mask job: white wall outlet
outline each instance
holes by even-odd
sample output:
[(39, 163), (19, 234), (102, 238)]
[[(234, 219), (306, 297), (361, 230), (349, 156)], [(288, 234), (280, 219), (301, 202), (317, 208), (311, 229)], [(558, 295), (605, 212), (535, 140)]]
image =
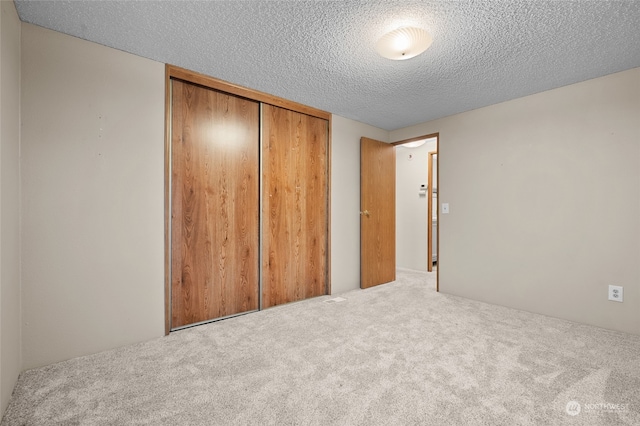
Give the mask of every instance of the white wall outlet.
[(449, 203), (442, 203), (441, 208), (442, 214), (448, 214), (449, 212)]
[(609, 285), (608, 289), (608, 300), (619, 302), (623, 302), (623, 288), (624, 287), (620, 286)]

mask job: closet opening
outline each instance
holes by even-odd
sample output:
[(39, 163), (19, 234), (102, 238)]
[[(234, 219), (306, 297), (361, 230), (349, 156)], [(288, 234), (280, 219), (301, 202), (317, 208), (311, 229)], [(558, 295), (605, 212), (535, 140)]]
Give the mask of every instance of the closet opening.
[(252, 312), (277, 305), (330, 293), (329, 268), (329, 238), (330, 144), (331, 114), (313, 108), (176, 67), (166, 65), (165, 103), (165, 333)]

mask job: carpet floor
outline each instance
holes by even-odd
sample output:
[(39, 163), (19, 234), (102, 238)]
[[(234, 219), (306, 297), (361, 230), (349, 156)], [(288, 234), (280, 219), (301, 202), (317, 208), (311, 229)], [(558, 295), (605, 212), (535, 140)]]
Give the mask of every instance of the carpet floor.
[(438, 293), (434, 289), (435, 274), (401, 270), (393, 283), (339, 295), (346, 300), (337, 302), (327, 295), (177, 332), (166, 337), (27, 371), (21, 375), (1, 425), (446, 425), (640, 425), (640, 336), (629, 335)]

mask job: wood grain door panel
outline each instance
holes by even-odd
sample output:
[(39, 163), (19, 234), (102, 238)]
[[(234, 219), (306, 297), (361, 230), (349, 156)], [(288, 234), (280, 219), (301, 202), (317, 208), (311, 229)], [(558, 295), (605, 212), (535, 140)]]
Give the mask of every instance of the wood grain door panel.
[(258, 309), (259, 223), (259, 103), (178, 80), (172, 80), (172, 141), (171, 296), (171, 329), (187, 325)]
[(361, 288), (366, 288), (385, 283), (395, 280), (396, 264), (396, 217), (395, 213), (396, 205), (396, 190), (395, 186), (396, 168), (395, 147), (390, 144), (362, 137), (361, 142)]
[(328, 121), (271, 105), (263, 104), (263, 176), (262, 244), (263, 248), (262, 283), (263, 288), (262, 303), (263, 308), (325, 294), (327, 290), (328, 194)]

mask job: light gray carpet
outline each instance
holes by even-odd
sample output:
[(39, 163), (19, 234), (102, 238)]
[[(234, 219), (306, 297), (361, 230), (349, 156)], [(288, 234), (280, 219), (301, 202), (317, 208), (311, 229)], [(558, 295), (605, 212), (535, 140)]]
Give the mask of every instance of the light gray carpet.
[[(23, 372), (1, 425), (8, 425), (350, 425), (515, 425), (519, 424), (586, 425), (640, 424), (640, 336), (633, 336), (436, 293), (433, 274), (399, 270), (397, 282), (344, 294), (345, 302), (327, 304), (328, 296), (277, 307), (256, 313), (173, 333), (168, 337)], [(581, 411), (567, 414), (566, 407), (571, 400), (579, 403)]]

